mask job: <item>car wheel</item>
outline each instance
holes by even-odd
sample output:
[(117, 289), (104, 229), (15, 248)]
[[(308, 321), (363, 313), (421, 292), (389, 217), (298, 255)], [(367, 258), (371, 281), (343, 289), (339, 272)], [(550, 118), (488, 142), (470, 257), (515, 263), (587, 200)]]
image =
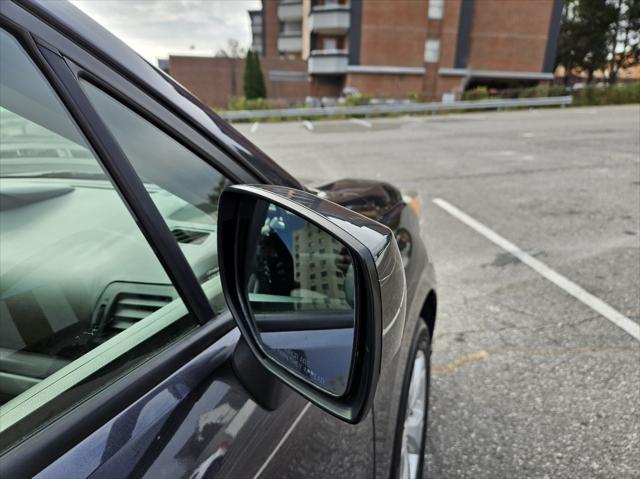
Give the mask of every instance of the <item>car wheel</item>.
[(394, 477), (398, 479), (417, 479), (422, 478), (426, 437), (430, 373), (430, 345), (428, 329), (423, 321), (419, 321), (414, 336), (404, 378), (396, 431), (394, 461)]

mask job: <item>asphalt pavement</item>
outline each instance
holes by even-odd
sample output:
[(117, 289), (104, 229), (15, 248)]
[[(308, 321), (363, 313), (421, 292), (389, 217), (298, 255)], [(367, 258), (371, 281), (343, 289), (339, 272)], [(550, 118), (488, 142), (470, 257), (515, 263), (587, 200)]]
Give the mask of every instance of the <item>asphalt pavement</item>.
[[(236, 127), (299, 178), (313, 185), (345, 177), (377, 178), (420, 193), (423, 200), (424, 238), (439, 277), (439, 309), (433, 349), (426, 476), (432, 478), (593, 477), (640, 478), (640, 342), (615, 324), (615, 314), (635, 328), (640, 320), (640, 105), (610, 107), (553, 109), (334, 121), (240, 124)], [(569, 294), (568, 284), (583, 290), (588, 298)], [(509, 244), (517, 248), (530, 263), (510, 253)], [(599, 303), (611, 308), (610, 315), (596, 307)], [(492, 233), (508, 243), (492, 242)]]

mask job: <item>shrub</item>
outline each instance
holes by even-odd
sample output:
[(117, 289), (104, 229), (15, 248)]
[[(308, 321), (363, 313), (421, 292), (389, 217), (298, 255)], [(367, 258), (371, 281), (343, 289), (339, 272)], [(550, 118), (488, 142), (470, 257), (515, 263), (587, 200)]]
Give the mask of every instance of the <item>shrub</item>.
[(551, 97), (560, 96), (565, 96), (570, 94), (570, 92), (565, 86), (561, 85), (553, 85), (549, 87), (548, 91), (547, 96)]
[(371, 96), (363, 95), (358, 94), (360, 95), (350, 95), (346, 97), (345, 105), (348, 106), (354, 106), (365, 105), (369, 104), (371, 100)]
[(532, 87), (519, 89), (517, 97), (520, 98), (537, 98), (550, 96), (550, 87), (547, 85), (541, 85), (543, 84)]
[(268, 99), (262, 98), (252, 99), (248, 99), (244, 97), (233, 97), (229, 100), (228, 109), (231, 110), (252, 110), (275, 109), (288, 108), (292, 106), (284, 99)]
[(590, 85), (574, 94), (574, 104), (578, 106), (592, 106), (614, 104), (621, 104), (640, 103), (640, 82), (626, 83), (609, 86)]
[(462, 98), (464, 100), (474, 101), (487, 99), (490, 97), (487, 87), (481, 86), (464, 92)]
[(267, 101), (263, 98), (249, 99), (245, 97), (232, 97), (229, 102), (229, 110), (255, 110), (264, 109), (268, 108)]

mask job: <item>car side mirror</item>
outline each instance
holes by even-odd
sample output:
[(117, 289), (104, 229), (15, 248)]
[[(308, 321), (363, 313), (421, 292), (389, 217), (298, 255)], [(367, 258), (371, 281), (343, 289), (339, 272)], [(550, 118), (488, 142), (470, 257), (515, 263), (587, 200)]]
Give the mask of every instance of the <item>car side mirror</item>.
[(221, 279), (226, 301), (246, 342), (257, 359), (267, 370), (313, 403), (347, 422), (357, 423), (365, 416), (371, 405), (382, 362), (394, 356), (401, 342), (406, 310), (406, 286), (402, 260), (392, 232), (386, 226), (310, 193), (285, 187), (236, 185), (227, 187), (221, 195), (218, 210), (218, 253)]

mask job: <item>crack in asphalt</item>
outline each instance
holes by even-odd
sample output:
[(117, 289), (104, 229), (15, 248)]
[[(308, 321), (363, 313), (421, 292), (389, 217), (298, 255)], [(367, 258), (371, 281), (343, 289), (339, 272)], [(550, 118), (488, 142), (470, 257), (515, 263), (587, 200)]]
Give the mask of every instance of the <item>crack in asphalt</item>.
[(464, 365), (475, 362), (487, 360), (492, 356), (504, 353), (519, 353), (536, 357), (556, 357), (566, 355), (611, 352), (618, 352), (622, 353), (627, 352), (640, 352), (640, 346), (615, 347), (613, 346), (586, 346), (582, 347), (555, 350), (539, 350), (527, 348), (510, 347), (491, 350), (482, 350), (464, 355), (444, 365), (439, 366), (435, 365), (431, 367), (431, 373), (437, 375), (447, 374), (452, 372)]

